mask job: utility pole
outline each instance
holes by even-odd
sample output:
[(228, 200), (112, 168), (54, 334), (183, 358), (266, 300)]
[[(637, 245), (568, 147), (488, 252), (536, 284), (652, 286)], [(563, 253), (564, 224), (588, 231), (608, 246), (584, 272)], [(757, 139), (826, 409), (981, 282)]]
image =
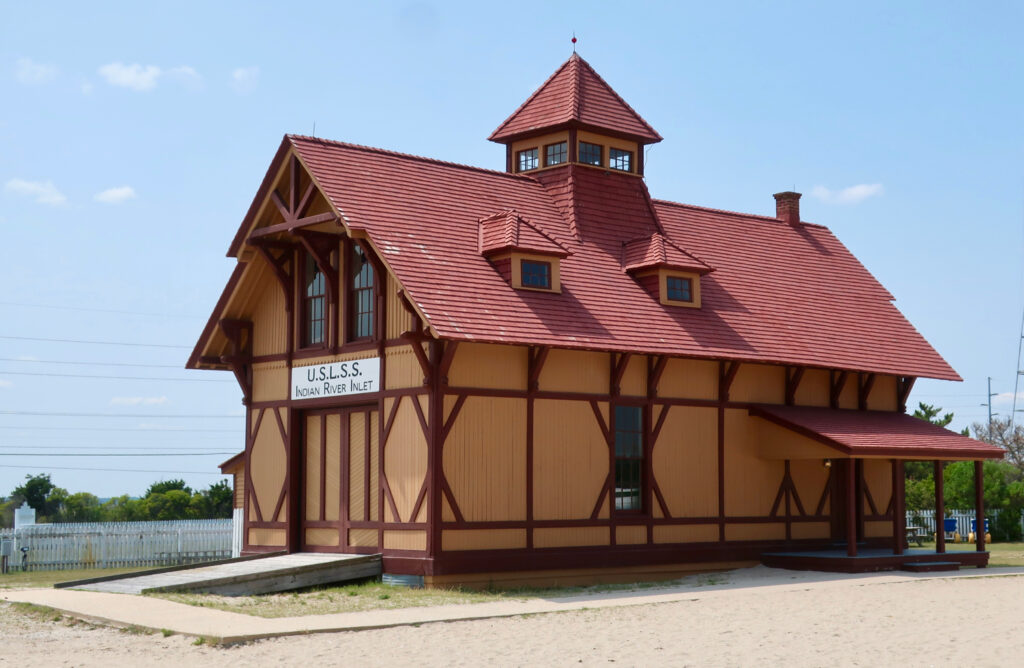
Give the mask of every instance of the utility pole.
[(987, 377), (988, 385), (988, 392), (987, 396), (988, 398), (986, 403), (981, 404), (981, 406), (986, 406), (988, 409), (988, 423), (990, 431), (992, 426), (993, 419), (992, 406), (992, 398), (997, 395), (992, 392), (991, 383), (992, 377)]

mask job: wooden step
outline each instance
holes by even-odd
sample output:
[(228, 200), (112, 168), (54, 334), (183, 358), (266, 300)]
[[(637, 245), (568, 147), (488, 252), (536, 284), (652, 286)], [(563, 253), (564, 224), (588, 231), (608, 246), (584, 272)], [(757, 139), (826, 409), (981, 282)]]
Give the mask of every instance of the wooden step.
[(925, 572), (948, 571), (959, 570), (961, 564), (957, 562), (943, 561), (936, 561), (932, 562), (910, 562), (904, 563), (900, 566), (901, 570), (912, 572)]

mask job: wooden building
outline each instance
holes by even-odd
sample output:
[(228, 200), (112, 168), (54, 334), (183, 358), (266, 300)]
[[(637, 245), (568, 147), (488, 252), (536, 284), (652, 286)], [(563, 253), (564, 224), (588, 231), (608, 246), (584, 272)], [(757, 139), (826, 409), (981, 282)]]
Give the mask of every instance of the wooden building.
[[(505, 171), (494, 171), (310, 137), (285, 136), (227, 253), (238, 263), (187, 365), (191, 368), (232, 370), (240, 384), (248, 412), (245, 453), (228, 465), (244, 489), (245, 552), (298, 550), (383, 553), (386, 572), (424, 576), (427, 583), (633, 578), (756, 561), (765, 553), (841, 548), (851, 557), (875, 546), (903, 552), (903, 461), (976, 460), (1003, 456), (1001, 450), (909, 417), (904, 406), (915, 378), (960, 379), (892, 304), (893, 298), (825, 227), (800, 220), (798, 193), (775, 194), (776, 216), (742, 214), (653, 199), (644, 184), (644, 147), (663, 139), (575, 53), (489, 137), (507, 147)], [(983, 548), (963, 563), (987, 563)]]

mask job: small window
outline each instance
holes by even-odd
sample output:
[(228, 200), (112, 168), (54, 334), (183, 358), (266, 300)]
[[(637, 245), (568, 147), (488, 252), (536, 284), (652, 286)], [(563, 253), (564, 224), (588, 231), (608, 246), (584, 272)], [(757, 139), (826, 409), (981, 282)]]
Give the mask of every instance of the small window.
[(629, 151), (613, 148), (611, 148), (609, 166), (613, 169), (628, 172), (632, 172), (632, 165), (633, 153)]
[(584, 142), (579, 142), (579, 162), (590, 165), (601, 166), (603, 163), (603, 146)]
[(689, 302), (693, 302), (692, 279), (675, 276), (669, 276), (666, 278), (667, 288), (667, 299), (672, 301)]
[(546, 146), (546, 166), (561, 164), (567, 162), (567, 145), (566, 141)]
[(374, 335), (374, 302), (375, 292), (373, 267), (360, 244), (353, 243), (349, 263), (349, 275), (350, 279), (348, 308), (349, 312), (349, 340), (371, 339)]
[(546, 289), (551, 289), (551, 265), (547, 262), (543, 262), (526, 260), (522, 260), (520, 265), (521, 271), (521, 283), (523, 287)]
[(527, 171), (537, 169), (539, 165), (538, 158), (538, 149), (535, 148), (518, 151), (517, 154), (517, 158), (518, 172)]
[(312, 346), (321, 345), (325, 342), (326, 334), (326, 317), (325, 278), (312, 256), (307, 254), (305, 260), (303, 278), (304, 289), (302, 297), (303, 311), (303, 331), (302, 340), (303, 346)]
[(616, 406), (614, 413), (615, 481), (615, 511), (642, 511), (642, 488), (644, 451), (643, 442), (643, 424), (641, 406)]

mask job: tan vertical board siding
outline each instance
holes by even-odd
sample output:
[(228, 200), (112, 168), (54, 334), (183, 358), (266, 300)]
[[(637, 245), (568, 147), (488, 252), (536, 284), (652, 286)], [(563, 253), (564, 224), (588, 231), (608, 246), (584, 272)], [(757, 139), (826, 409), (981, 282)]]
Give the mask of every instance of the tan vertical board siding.
[(730, 400), (738, 402), (781, 404), (785, 402), (785, 367), (776, 366), (749, 364), (741, 364), (729, 391)]
[(254, 286), (255, 302), (252, 306), (253, 339), (252, 350), (255, 356), (278, 354), (287, 352), (287, 312), (285, 308), (285, 299), (283, 290), (265, 259), (260, 258), (258, 261), (264, 264), (259, 278)]
[(452, 522), (456, 519), (447, 498), (442, 496), (442, 520), (445, 522)]
[(604, 353), (562, 350), (551, 350), (548, 354), (539, 379), (539, 386), (542, 391), (598, 393), (607, 393), (609, 386), (609, 355)]
[[(534, 411), (534, 516), (538, 520), (559, 519), (589, 519), (609, 472), (609, 448), (589, 402), (573, 401), (536, 400)], [(607, 518), (607, 498), (602, 515)]]
[(370, 517), (370, 521), (379, 521), (380, 503), (380, 453), (379, 443), (380, 439), (379, 428), (379, 412), (375, 410), (368, 413), (370, 446)]
[(348, 504), (350, 521), (363, 521), (367, 519), (365, 501), (366, 482), (365, 478), (367, 464), (365, 454), (365, 431), (353, 428), (352, 424), (357, 414), (351, 414), (348, 419), (349, 455), (349, 493)]
[(234, 487), (233, 506), (235, 508), (244, 508), (244, 493), (245, 469), (243, 465), (235, 470), (233, 478)]
[(458, 347), (448, 374), (449, 384), (456, 387), (466, 387), (525, 390), (527, 383), (528, 364), (527, 360), (528, 348), (523, 346), (513, 346), (467, 343), (460, 343)]
[(341, 477), (341, 416), (337, 414), (328, 414), (326, 418), (326, 446), (325, 520), (330, 521), (336, 521), (340, 519), (341, 489), (342, 484)]
[(338, 341), (343, 342), (347, 340), (348, 334), (348, 325), (346, 321), (347, 305), (349, 299), (347, 270), (348, 258), (346, 254), (346, 247), (344, 241), (339, 241), (338, 255), (339, 261), (338, 265), (339, 287), (339, 307), (336, 315), (337, 321), (336, 323), (338, 335)]
[(610, 527), (560, 527), (558, 528), (534, 528), (534, 546), (538, 548), (555, 547), (571, 547), (608, 545), (610, 541)]
[(422, 387), (424, 376), (423, 370), (414, 353), (411, 345), (386, 348), (386, 359), (386, 387), (390, 389), (416, 387)]
[(842, 409), (858, 409), (858, 383), (857, 374), (852, 372), (847, 374), (847, 378), (839, 398), (839, 402), (838, 407)]
[(408, 550), (422, 551), (426, 549), (426, 531), (413, 531), (385, 530), (383, 543), (385, 549)]
[(254, 364), (252, 368), (253, 380), (253, 398), (254, 402), (275, 401), (288, 399), (290, 379), (286, 361)]
[(646, 526), (618, 526), (616, 529), (616, 544), (622, 545), (633, 544), (645, 544), (647, 541), (647, 530)]
[(673, 358), (668, 360), (659, 382), (658, 395), (666, 398), (717, 399), (718, 364), (714, 362)]
[(831, 535), (831, 526), (829, 522), (801, 522), (799, 523), (793, 523), (791, 527), (791, 532), (792, 538), (797, 540), (806, 539), (828, 539)]
[(816, 369), (806, 369), (798, 386), (795, 396), (795, 404), (801, 406), (829, 407), (830, 403), (830, 377), (828, 371)]
[(653, 530), (654, 543), (718, 542), (719, 534), (718, 524), (712, 525), (675, 525), (655, 526)]
[(526, 547), (526, 529), (497, 529), (495, 530), (446, 530), (442, 532), (442, 551), (486, 550), (491, 549), (517, 549)]
[(767, 516), (770, 512), (784, 473), (784, 461), (762, 459), (753, 418), (744, 409), (726, 409), (725, 414), (725, 511), (728, 516)]
[(877, 538), (891, 537), (893, 534), (893, 527), (891, 521), (865, 521), (865, 533), (866, 537)]
[(250, 528), (248, 535), (248, 544), (252, 546), (285, 546), (285, 529), (272, 529)]
[(274, 521), (272, 514), (285, 481), (287, 465), (286, 447), (282, 440), (278, 425), (273, 413), (274, 409), (267, 409), (252, 447), (250, 455), (251, 481), (264, 521)]
[(784, 523), (773, 524), (732, 524), (726, 525), (726, 541), (732, 541), (763, 540), (778, 540), (785, 539), (786, 532)]
[[(797, 493), (807, 515), (814, 515), (817, 505), (828, 482), (829, 470), (824, 467), (822, 459), (795, 459), (790, 461), (790, 474)], [(795, 503), (791, 503), (791, 513), (796, 516), (798, 512)], [(829, 503), (827, 500), (822, 512), (825, 514), (829, 513)]]
[(319, 415), (308, 415), (305, 419), (306, 428), (305, 435), (305, 470), (303, 476), (305, 509), (303, 513), (306, 520), (320, 520), (320, 483), (323, 473), (320, 469), (321, 453), (321, 419)]
[(664, 408), (669, 411), (653, 451), (653, 471), (670, 513), (676, 517), (704, 517), (717, 516), (718, 482), (717, 409), (675, 406)]
[(647, 357), (640, 355), (633, 355), (630, 359), (624, 372), (620, 385), (621, 394), (625, 396), (646, 396), (647, 392)]
[(894, 376), (877, 374), (867, 401), (867, 407), (869, 410), (890, 411), (894, 411), (898, 410), (896, 383), (896, 379)]
[(376, 547), (378, 544), (378, 531), (375, 529), (350, 529), (348, 532), (348, 545), (354, 547)]
[[(863, 462), (864, 482), (866, 487), (869, 491), (879, 514), (884, 514), (892, 496), (892, 465), (889, 460), (881, 459), (868, 459)], [(865, 514), (871, 514), (871, 510), (865, 494), (863, 501), (863, 509)]]
[(758, 417), (751, 417), (752, 429), (755, 433), (758, 441), (758, 450), (761, 456), (768, 459), (782, 460), (789, 459), (816, 459), (820, 462), (824, 459), (845, 456), (839, 451), (829, 446)]
[[(426, 476), (427, 466), (427, 443), (413, 404), (417, 397), (406, 397), (401, 400), (385, 450), (384, 468), (388, 483), (394, 498), (400, 517), (391, 519), (389, 509), (384, 521), (408, 521), (420, 489)], [(429, 413), (424, 408), (424, 415), (429, 420)]]
[(406, 332), (412, 330), (412, 316), (402, 303), (398, 293), (400, 287), (394, 276), (389, 273), (387, 277), (386, 292), (386, 303), (387, 311), (386, 320), (387, 324), (386, 331), (388, 339), (396, 339)]
[(339, 530), (330, 528), (309, 528), (305, 530), (304, 541), (306, 545), (324, 547), (337, 547), (339, 542)]
[(444, 445), (443, 454), (444, 471), (459, 508), (467, 521), (509, 521), (526, 519), (526, 400), (485, 397), (469, 397), (462, 407)]

